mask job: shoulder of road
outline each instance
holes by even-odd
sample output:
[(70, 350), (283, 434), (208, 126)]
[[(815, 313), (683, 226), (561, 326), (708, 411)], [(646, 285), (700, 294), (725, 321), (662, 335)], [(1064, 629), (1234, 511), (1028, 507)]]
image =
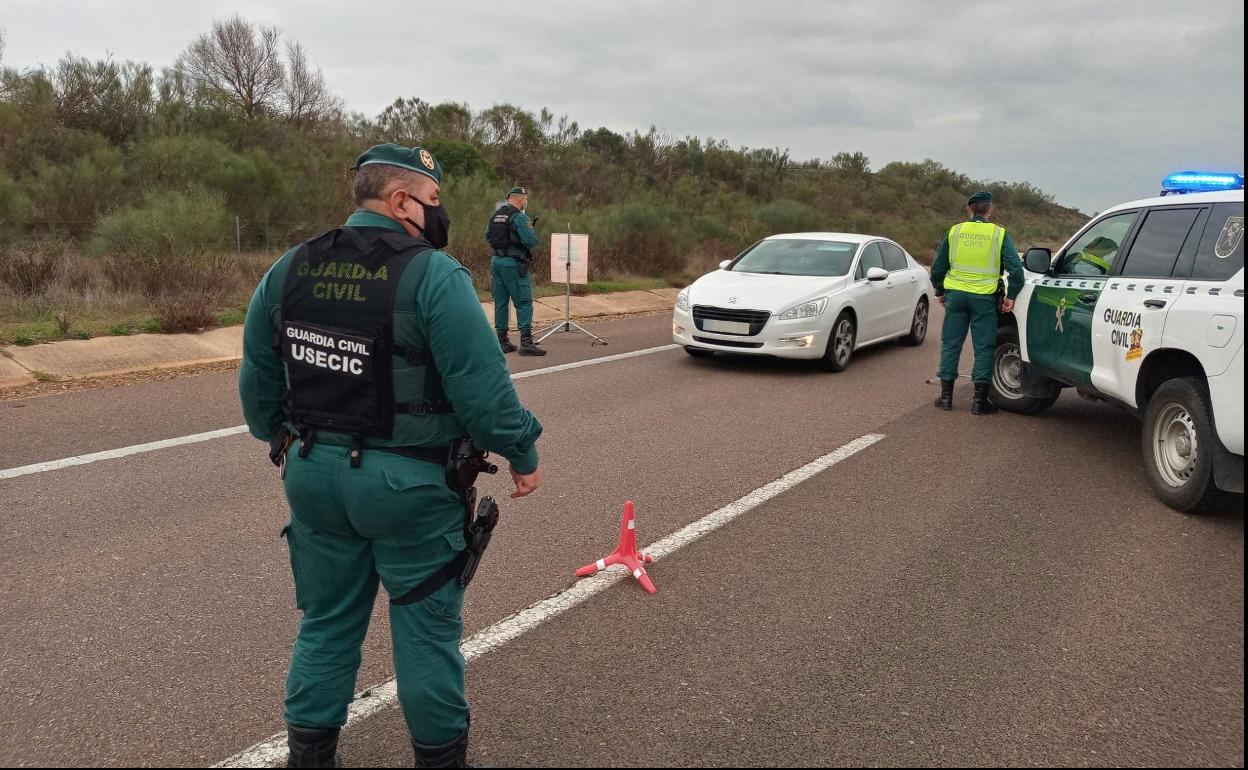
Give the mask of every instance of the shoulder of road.
[[(152, 334), (100, 337), (88, 340), (70, 340), (23, 347), (15, 346), (0, 347), (0, 389), (27, 385), (37, 381), (62, 381), (132, 373), (160, 369), (172, 369), (241, 359), (242, 350), (242, 326), (231, 326), (194, 334)], [(675, 300), (678, 289), (655, 289), (571, 297), (571, 315), (577, 319), (638, 314), (670, 310)], [(534, 299), (534, 322), (537, 327), (562, 320), (565, 313), (565, 297)], [(493, 322), (493, 303), (482, 303), (483, 312)]]

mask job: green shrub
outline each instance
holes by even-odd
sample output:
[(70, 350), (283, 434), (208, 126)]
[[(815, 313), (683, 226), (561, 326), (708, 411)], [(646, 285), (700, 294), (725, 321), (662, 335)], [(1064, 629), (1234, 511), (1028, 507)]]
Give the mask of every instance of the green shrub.
[(811, 206), (794, 200), (779, 199), (761, 206), (756, 213), (758, 220), (764, 224), (771, 234), (830, 230), (829, 218)]

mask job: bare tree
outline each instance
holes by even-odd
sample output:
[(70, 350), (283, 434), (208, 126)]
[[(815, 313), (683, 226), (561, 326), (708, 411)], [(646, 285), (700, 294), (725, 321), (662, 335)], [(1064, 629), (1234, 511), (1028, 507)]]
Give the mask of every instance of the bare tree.
[(227, 20), (214, 22), (212, 31), (197, 38), (179, 60), (187, 75), (195, 85), (223, 98), (250, 120), (277, 112), (280, 108), (286, 80), (279, 43), (281, 32), (276, 27), (253, 25), (237, 15)]
[(287, 74), (283, 95), (288, 121), (303, 126), (313, 125), (335, 117), (341, 111), (342, 102), (330, 92), (319, 66), (314, 70), (301, 43), (287, 43)]

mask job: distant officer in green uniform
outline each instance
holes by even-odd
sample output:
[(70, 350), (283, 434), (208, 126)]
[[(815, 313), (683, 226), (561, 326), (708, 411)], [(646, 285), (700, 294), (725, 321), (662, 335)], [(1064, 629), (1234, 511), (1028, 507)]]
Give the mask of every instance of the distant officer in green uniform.
[(493, 249), (492, 266), (492, 290), (495, 309), (495, 327), (500, 347), (507, 354), (517, 349), (509, 340), (510, 311), (509, 302), (514, 301), (520, 333), (520, 355), (543, 356), (548, 352), (534, 342), (532, 334), (532, 284), (531, 279), (532, 251), (538, 244), (540, 239), (525, 210), (528, 202), (528, 193), (525, 187), (513, 187), (509, 192), (506, 203), (497, 209), (486, 226), (485, 237)]
[[(1003, 227), (988, 222), (994, 212), (991, 193), (977, 192), (968, 199), (967, 207), (968, 221), (952, 227), (941, 241), (930, 275), (935, 289), (945, 307), (939, 375), (942, 391), (935, 404), (940, 409), (951, 410), (954, 385), (958, 377), (960, 356), (969, 329), (974, 350), (972, 414), (989, 415), (998, 410), (989, 400), (996, 343), (998, 311), (1009, 313), (1024, 285), (1024, 271), (1013, 240)], [(1009, 277), (1005, 300), (999, 302), (998, 293), (1003, 267)]]
[(445, 469), (451, 447), (464, 448), (464, 438), (509, 460), (518, 498), (540, 486), (536, 443), (542, 426), (520, 403), (499, 348), (484, 318), (468, 272), (444, 251), (450, 222), (439, 201), (442, 168), (427, 150), (387, 144), (371, 148), (358, 158), (354, 183), (356, 210), (344, 225), (288, 251), (261, 280), (247, 313), (239, 389), (250, 433), (273, 444), (271, 456), (281, 469), (292, 518), (283, 532), (289, 545), (297, 605), (303, 613), (287, 679), (285, 708), (291, 767), (336, 767), (338, 738), (354, 694), (362, 647), (379, 584), (388, 592), (399, 700), (409, 728), (418, 767), (466, 767), (469, 717), (461, 652), (463, 587), (446, 573), (466, 558), (466, 496)]

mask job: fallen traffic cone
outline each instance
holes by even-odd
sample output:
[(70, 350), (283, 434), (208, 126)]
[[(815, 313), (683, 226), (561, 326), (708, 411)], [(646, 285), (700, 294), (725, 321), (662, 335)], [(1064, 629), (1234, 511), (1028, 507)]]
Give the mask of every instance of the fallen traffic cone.
[(619, 544), (615, 552), (603, 559), (579, 569), (575, 573), (577, 577), (587, 577), (605, 570), (612, 565), (625, 565), (634, 577), (649, 594), (657, 594), (657, 589), (646, 572), (644, 565), (653, 563), (653, 557), (640, 553), (636, 544), (636, 525), (634, 515), (634, 503), (630, 501), (625, 504)]

